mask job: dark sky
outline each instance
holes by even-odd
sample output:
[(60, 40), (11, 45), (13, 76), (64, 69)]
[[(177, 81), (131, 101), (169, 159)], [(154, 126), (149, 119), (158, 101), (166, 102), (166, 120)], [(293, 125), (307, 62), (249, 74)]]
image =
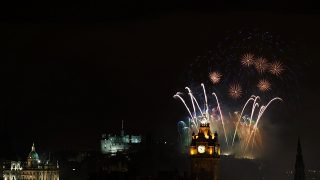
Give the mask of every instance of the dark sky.
[(301, 72), (303, 81), (299, 85), (302, 91), (298, 96), (302, 99), (298, 109), (271, 125), (278, 131), (272, 137), (270, 150), (273, 157), (277, 157), (284, 167), (291, 168), (295, 155), (297, 136), (301, 135), (306, 165), (318, 168), (320, 144), (318, 130), (320, 123), (317, 113), (317, 106), (320, 101), (318, 79), (320, 39), (319, 12), (312, 1), (260, 2), (246, 1), (242, 3), (212, 1), (153, 1), (124, 1), (115, 3), (99, 2), (88, 4), (80, 2), (70, 2), (65, 4), (61, 2), (47, 3), (34, 2), (30, 4), (10, 4), (2, 7), (0, 28), (1, 60), (1, 84), (0, 107), (1, 121), (5, 122), (13, 149), (18, 152), (22, 152), (34, 142), (43, 150), (96, 149), (102, 132), (119, 132), (121, 125), (121, 120), (125, 120), (126, 131), (143, 134), (150, 132), (161, 138), (175, 141), (177, 137), (176, 123), (187, 114), (179, 103), (171, 96), (183, 89), (188, 81), (184, 76), (188, 66), (198, 56), (213, 48), (228, 32), (243, 28), (257, 28), (277, 34), (287, 40), (292, 40), (303, 46), (301, 54), (305, 54), (305, 58), (296, 61), (308, 61), (309, 66)]

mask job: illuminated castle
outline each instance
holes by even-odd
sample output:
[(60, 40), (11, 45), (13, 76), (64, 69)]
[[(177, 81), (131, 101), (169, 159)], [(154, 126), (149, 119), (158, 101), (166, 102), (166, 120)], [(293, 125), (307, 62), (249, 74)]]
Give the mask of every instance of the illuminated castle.
[(101, 144), (101, 152), (104, 154), (110, 154), (112, 155), (119, 152), (126, 152), (133, 144), (137, 144), (141, 143), (141, 136), (127, 135), (125, 135), (123, 128), (123, 122), (122, 120), (122, 124), (121, 135), (119, 135), (121, 136), (108, 134), (109, 135), (104, 134), (102, 135)]
[(39, 157), (36, 151), (35, 152), (35, 148), (34, 144), (33, 144), (30, 152), (27, 159), (27, 162), (13, 161), (12, 160), (10, 164), (4, 164), (3, 179), (6, 180), (59, 180), (59, 167), (57, 163), (56, 164), (52, 164), (49, 160), (44, 162), (41, 162)]
[(219, 180), (220, 164), (219, 159), (220, 161), (220, 145), (218, 139), (218, 134), (210, 132), (210, 127), (208, 122), (202, 122), (199, 129), (198, 134), (193, 133), (190, 147), (191, 169), (191, 179), (212, 180)]

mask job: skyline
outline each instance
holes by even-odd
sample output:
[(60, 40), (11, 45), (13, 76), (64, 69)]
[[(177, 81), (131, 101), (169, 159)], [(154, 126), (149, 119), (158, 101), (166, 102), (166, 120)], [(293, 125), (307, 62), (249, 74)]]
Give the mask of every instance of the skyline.
[[(299, 84), (301, 91), (298, 95), (301, 103), (294, 111), (287, 109), (288, 104), (277, 106), (284, 111), (278, 110), (268, 113), (271, 122), (268, 128), (274, 132), (269, 143), (273, 145), (270, 150), (275, 153), (267, 154), (266, 159), (279, 159), (282, 169), (294, 164), (297, 137), (300, 136), (306, 166), (316, 167), (319, 157), (320, 143), (315, 140), (320, 136), (315, 133), (320, 124), (317, 112), (317, 104), (320, 100), (317, 74), (320, 44), (319, 28), (316, 23), (320, 21), (320, 16), (312, 10), (304, 10), (295, 6), (294, 10), (280, 11), (285, 5), (279, 7), (279, 12), (267, 6), (263, 12), (247, 11), (240, 8), (228, 9), (226, 4), (221, 5), (222, 11), (215, 7), (204, 8), (202, 4), (179, 6), (179, 2), (169, 10), (159, 8), (157, 13), (137, 13), (132, 17), (128, 14), (120, 18), (107, 14), (93, 15), (86, 19), (87, 14), (81, 5), (75, 16), (65, 15), (63, 10), (56, 16), (33, 17), (33, 13), (27, 14), (25, 19), (19, 16), (10, 16), (1, 22), (1, 45), (3, 52), (1, 56), (1, 80), (2, 84), (0, 100), (1, 106), (0, 113), (1, 122), (6, 122), (13, 149), (21, 154), (34, 140), (39, 150), (98, 149), (101, 135), (106, 132), (120, 133), (122, 119), (125, 123), (125, 131), (144, 134), (149, 133), (175, 143), (178, 135), (176, 124), (187, 116), (181, 104), (172, 98), (176, 92), (191, 84), (191, 80), (186, 75), (197, 56), (204, 56), (208, 50), (212, 50), (231, 33), (236, 32), (240, 29), (256, 29), (278, 35), (287, 42), (294, 42), (294, 49), (301, 50), (306, 59), (307, 65), (301, 72), (297, 72), (301, 78)], [(302, 59), (295, 59), (295, 63), (299, 64)]]

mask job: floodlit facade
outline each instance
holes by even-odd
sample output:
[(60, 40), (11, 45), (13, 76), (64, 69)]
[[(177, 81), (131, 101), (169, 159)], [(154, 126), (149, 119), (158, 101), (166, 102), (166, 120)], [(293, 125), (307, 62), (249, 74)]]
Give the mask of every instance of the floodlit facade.
[(27, 159), (27, 162), (13, 161), (12, 160), (10, 164), (4, 164), (3, 167), (4, 171), (3, 172), (3, 179), (6, 180), (59, 180), (59, 167), (58, 163), (54, 164), (48, 161), (44, 162), (41, 162), (33, 144), (30, 152)]
[(191, 166), (191, 179), (214, 180), (220, 180), (220, 145), (218, 139), (218, 133), (211, 133), (209, 123), (205, 122), (200, 124), (199, 130), (197, 134), (192, 133), (192, 139), (189, 151)]
[(118, 135), (104, 134), (102, 135), (101, 144), (101, 152), (104, 154), (114, 154), (120, 152), (126, 152), (132, 145), (141, 143), (141, 136), (139, 135), (125, 135), (123, 128), (123, 121), (122, 124), (122, 128), (120, 136)]

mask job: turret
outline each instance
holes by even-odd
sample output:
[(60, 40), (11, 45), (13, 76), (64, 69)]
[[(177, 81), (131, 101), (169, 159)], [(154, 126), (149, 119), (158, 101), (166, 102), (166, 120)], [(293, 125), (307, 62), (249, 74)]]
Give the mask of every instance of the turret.
[(300, 142), (300, 138), (298, 138), (297, 151), (295, 166), (295, 171), (294, 180), (305, 180), (305, 168), (303, 160), (302, 150)]

